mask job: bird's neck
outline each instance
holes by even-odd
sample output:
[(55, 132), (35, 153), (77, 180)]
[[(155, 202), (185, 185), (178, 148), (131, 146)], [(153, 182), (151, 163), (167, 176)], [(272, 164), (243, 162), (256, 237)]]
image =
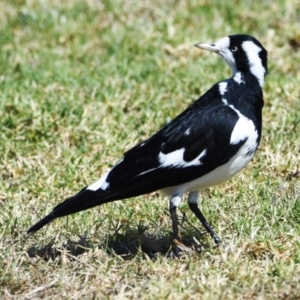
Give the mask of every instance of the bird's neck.
[[(259, 82), (257, 78), (250, 72), (236, 72), (231, 79), (227, 82), (225, 91), (223, 87), (223, 94), (221, 89), (222, 83), (219, 87), (220, 92), (223, 98), (223, 102), (233, 106), (242, 114), (252, 120), (257, 119), (256, 121), (261, 124), (261, 112), (263, 105), (263, 92)], [(233, 90), (235, 92), (229, 92)]]
[(258, 69), (257, 68), (256, 73), (254, 73), (250, 70), (245, 72), (239, 71), (234, 72), (232, 78), (236, 83), (240, 84), (244, 84), (252, 82), (257, 81), (260, 87), (263, 88), (264, 84), (265, 73), (265, 69), (258, 71)]

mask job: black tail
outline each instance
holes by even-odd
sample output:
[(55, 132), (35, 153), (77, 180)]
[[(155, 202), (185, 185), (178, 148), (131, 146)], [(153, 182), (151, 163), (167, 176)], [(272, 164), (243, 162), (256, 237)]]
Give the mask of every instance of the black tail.
[(27, 234), (33, 233), (35, 232), (56, 218), (56, 216), (52, 213), (51, 213), (45, 217), (37, 223), (30, 228), (27, 232)]
[(81, 211), (85, 210), (92, 207), (112, 201), (117, 199), (112, 197), (109, 192), (96, 192), (85, 188), (79, 192), (79, 193), (72, 197), (67, 199), (63, 202), (54, 208), (52, 212), (30, 228), (27, 232), (27, 234), (35, 232), (53, 220), (60, 217), (65, 216)]
[(152, 187), (151, 182), (152, 178), (147, 178), (149, 179), (138, 183), (134, 185), (129, 185), (119, 189), (106, 191), (100, 190), (94, 191), (86, 188), (86, 187), (74, 196), (66, 200), (60, 204), (55, 207), (51, 213), (29, 229), (26, 233), (31, 233), (38, 230), (51, 221), (57, 218), (68, 215), (91, 208), (95, 206), (110, 202), (117, 200), (125, 199), (133, 197), (154, 191), (160, 188), (156, 185)]

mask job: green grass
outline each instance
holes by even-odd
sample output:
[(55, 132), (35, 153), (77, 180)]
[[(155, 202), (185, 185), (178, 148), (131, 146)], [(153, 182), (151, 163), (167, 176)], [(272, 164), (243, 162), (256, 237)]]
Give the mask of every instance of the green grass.
[[(299, 181), (300, 127), (300, 6), (298, 0), (276, 1), (150, 1), (71, 1), (29, 1), (14, 0), (0, 2), (0, 177), (0, 298), (97, 299), (300, 299), (300, 185)], [(30, 226), (64, 199), (95, 180), (122, 157), (123, 152), (153, 133), (179, 113), (216, 82), (230, 76), (230, 70), (219, 57), (192, 47), (197, 42), (210, 42), (233, 33), (248, 33), (259, 39), (269, 52), (269, 73), (264, 90), (265, 100), (262, 143), (253, 161), (241, 174), (225, 184), (202, 192), (201, 203), (204, 213), (214, 226), (225, 244), (219, 249), (215, 249), (210, 239), (184, 202), (181, 207), (180, 229), (183, 240), (194, 251), (176, 259), (169, 257), (171, 242), (171, 223), (167, 209), (169, 200), (157, 193), (110, 204), (57, 220), (33, 236), (28, 237), (24, 234)]]

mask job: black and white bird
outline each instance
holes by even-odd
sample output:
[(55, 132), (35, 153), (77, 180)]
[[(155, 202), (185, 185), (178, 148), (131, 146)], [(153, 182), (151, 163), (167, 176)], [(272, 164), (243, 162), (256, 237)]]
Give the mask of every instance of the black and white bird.
[(159, 190), (170, 196), (170, 212), (174, 238), (179, 240), (178, 231), (178, 220), (176, 211), (184, 194), (188, 192), (188, 204), (190, 208), (206, 229), (216, 244), (220, 244), (220, 239), (214, 230), (203, 215), (198, 206), (199, 190), (223, 183), (231, 178), (247, 165), (252, 158), (260, 142), (262, 123), (263, 94), (262, 89), (267, 71), (267, 52), (258, 40), (251, 36), (242, 34), (226, 36), (213, 44), (197, 43), (196, 47), (217, 53), (226, 61), (232, 70), (233, 76), (216, 84), (174, 119), (152, 136), (134, 147), (125, 153), (123, 159), (97, 181), (83, 189), (75, 195), (55, 207), (52, 212), (29, 229), (28, 233), (35, 232), (54, 219), (88, 209), (98, 205), (114, 201), (133, 197)]

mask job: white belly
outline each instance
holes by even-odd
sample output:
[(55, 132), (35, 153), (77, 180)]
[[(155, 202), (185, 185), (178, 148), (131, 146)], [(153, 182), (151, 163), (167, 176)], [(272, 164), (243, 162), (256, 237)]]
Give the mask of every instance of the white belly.
[(162, 192), (168, 195), (173, 195), (176, 193), (183, 193), (191, 191), (197, 191), (216, 185), (218, 185), (230, 179), (248, 164), (253, 156), (253, 154), (250, 156), (244, 155), (248, 152), (248, 148), (245, 144), (231, 160), (227, 163), (215, 169), (209, 173), (199, 178), (189, 182), (183, 184), (162, 189)]

